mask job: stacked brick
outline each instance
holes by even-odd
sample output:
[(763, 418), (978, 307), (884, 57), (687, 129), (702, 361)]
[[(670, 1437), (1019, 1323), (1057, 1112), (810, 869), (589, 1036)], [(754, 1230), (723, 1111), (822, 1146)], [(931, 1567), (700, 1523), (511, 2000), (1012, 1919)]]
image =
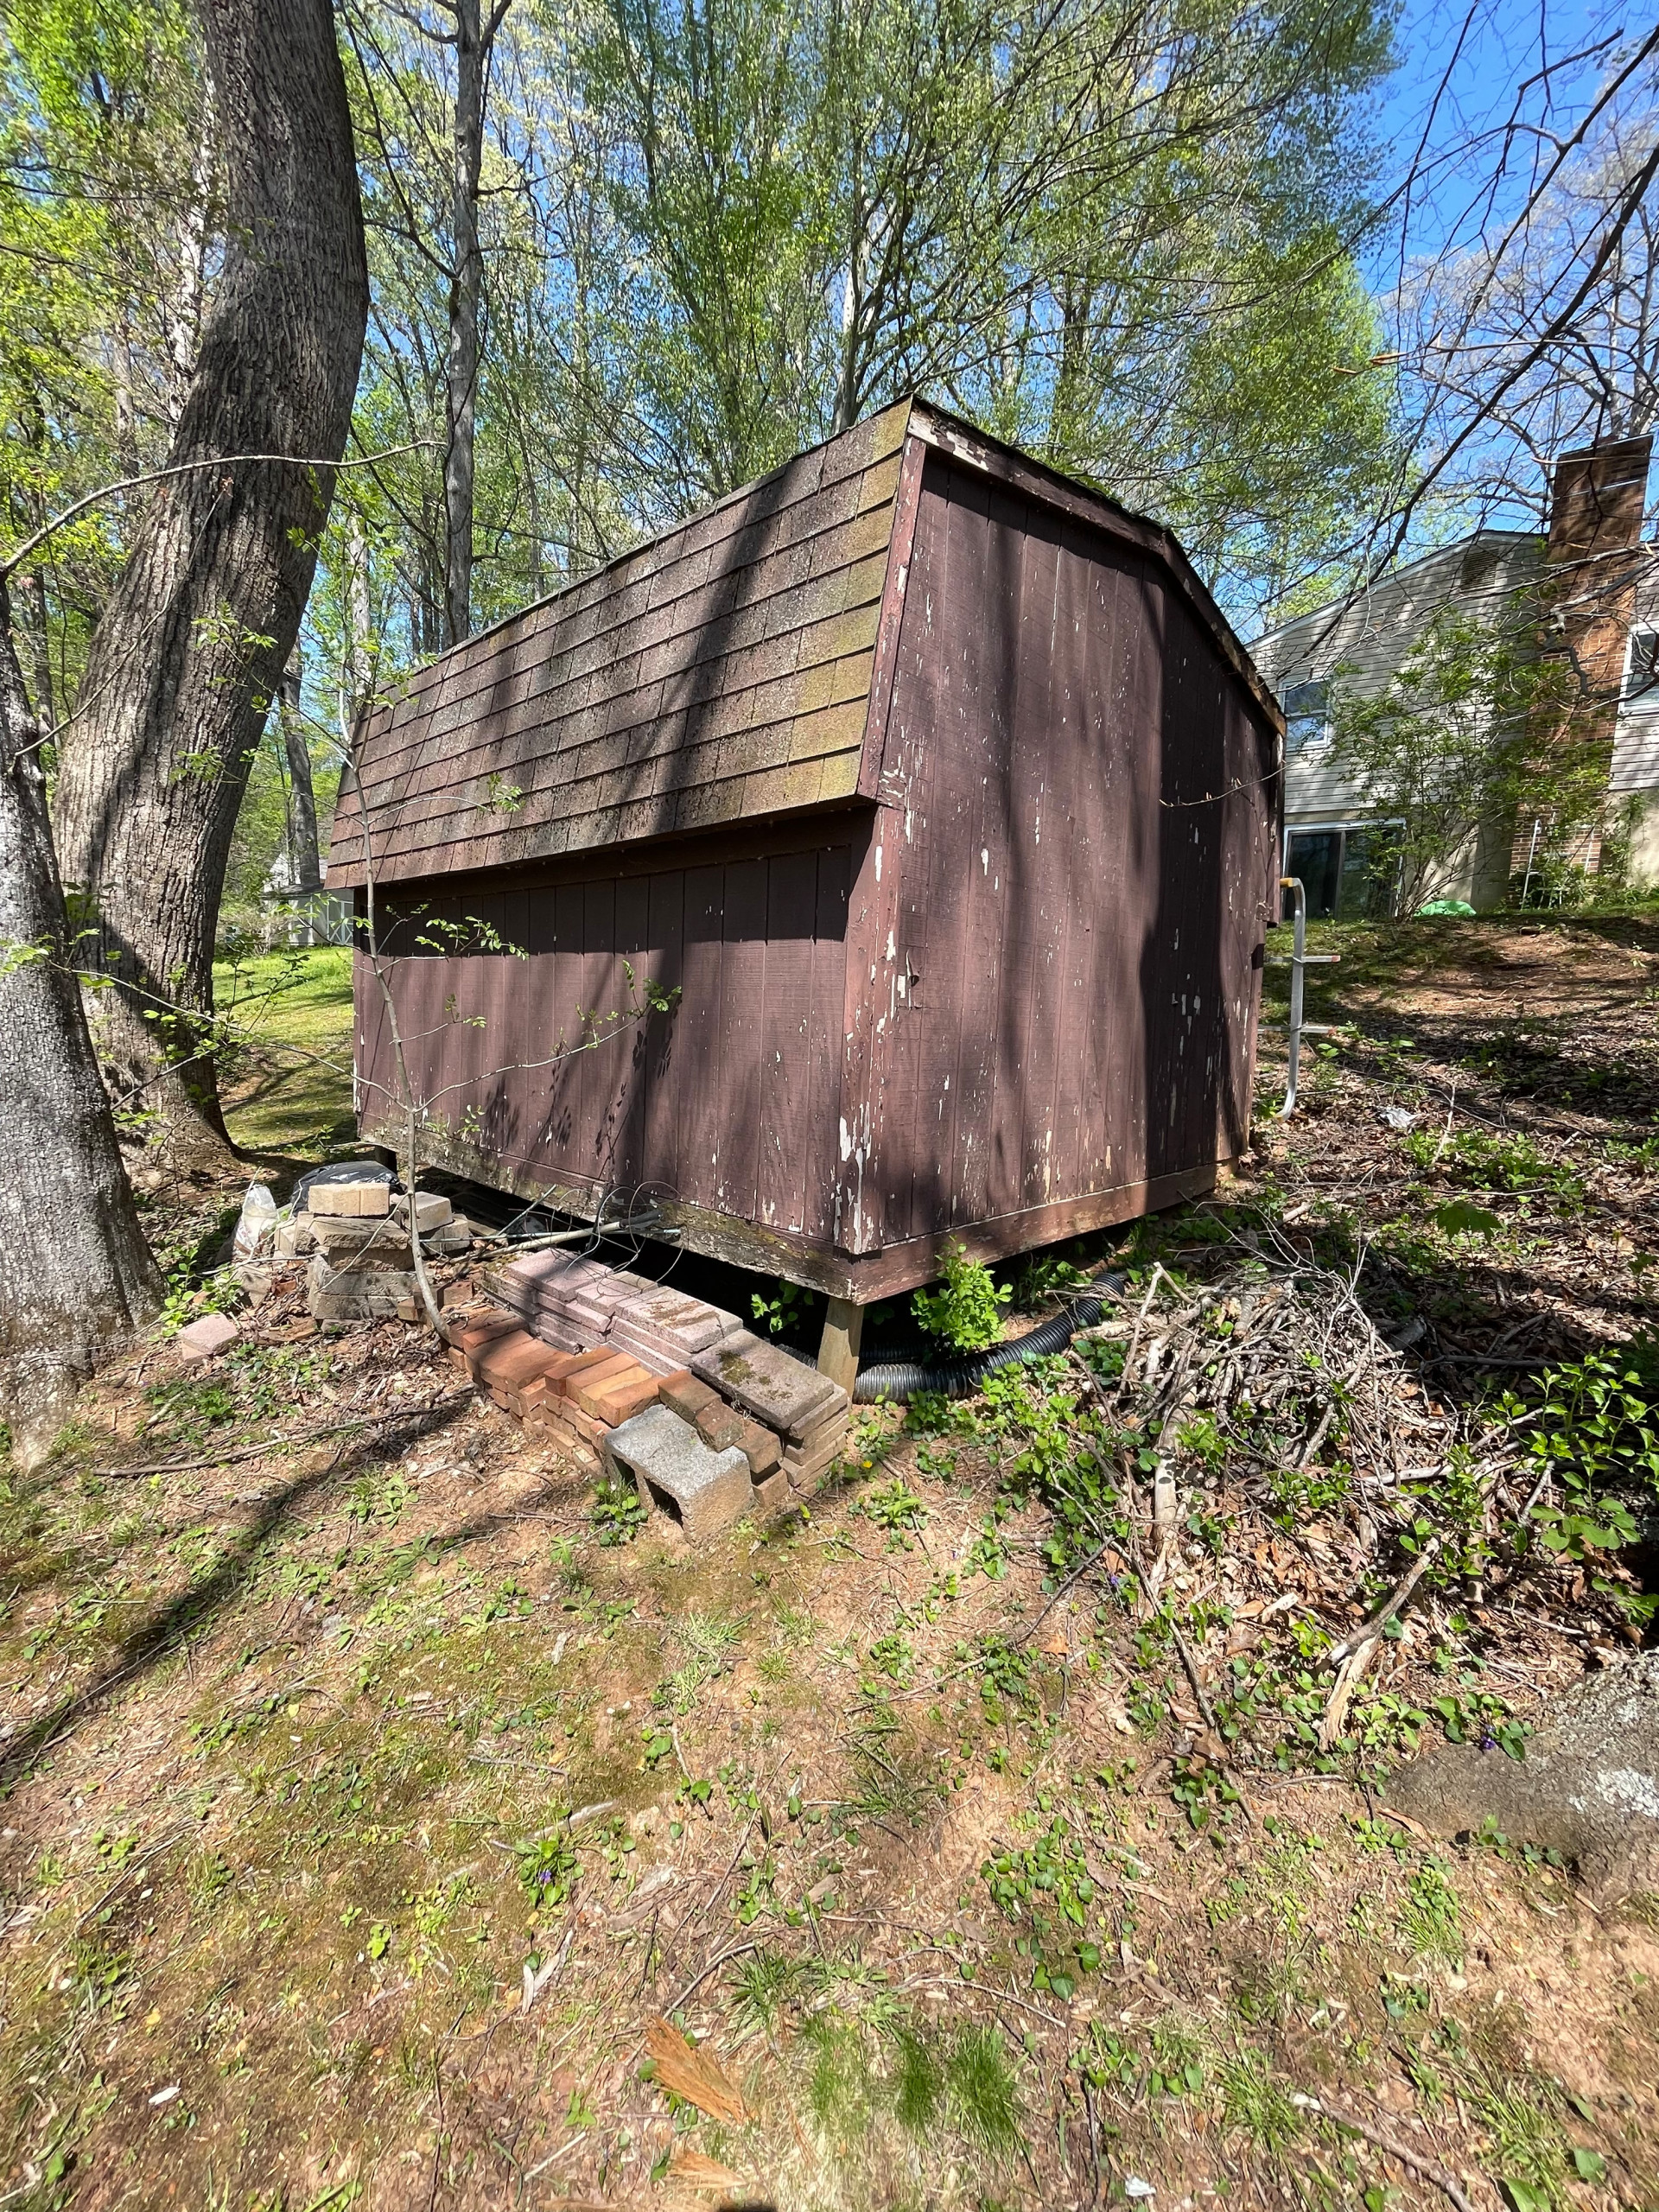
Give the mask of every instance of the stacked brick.
[(468, 1371), (499, 1408), (521, 1422), (528, 1433), (549, 1435), (601, 1451), (608, 1431), (657, 1401), (659, 1380), (624, 1355), (597, 1349), (567, 1352), (529, 1334), (509, 1313), (496, 1312), (452, 1325), (452, 1359)]
[(492, 1271), (486, 1281), (493, 1297), (517, 1315), (531, 1332), (563, 1349), (576, 1350), (604, 1342), (630, 1355), (653, 1374), (665, 1376), (682, 1371), (698, 1353), (743, 1332), (738, 1317), (676, 1289), (575, 1254), (555, 1250), (523, 1257)]
[(850, 1403), (845, 1389), (786, 1351), (751, 1334), (729, 1313), (679, 1292), (588, 1259), (557, 1252), (527, 1256), (490, 1272), (485, 1282), (501, 1306), (454, 1325), (453, 1357), (528, 1433), (577, 1440), (599, 1452), (615, 1477), (633, 1480), (652, 1511), (676, 1522), (688, 1536), (702, 1536), (752, 1510), (770, 1517), (812, 1485), (842, 1450)]

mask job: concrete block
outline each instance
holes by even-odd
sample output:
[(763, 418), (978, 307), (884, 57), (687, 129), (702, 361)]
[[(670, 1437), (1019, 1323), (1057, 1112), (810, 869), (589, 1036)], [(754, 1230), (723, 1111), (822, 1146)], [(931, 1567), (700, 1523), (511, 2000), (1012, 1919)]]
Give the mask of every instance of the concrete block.
[(461, 1257), (470, 1250), (473, 1243), (473, 1232), (470, 1223), (464, 1217), (458, 1217), (423, 1235), (423, 1249), (441, 1257)]
[(849, 1403), (848, 1394), (828, 1377), (746, 1330), (690, 1360), (691, 1371), (738, 1405), (779, 1433), (793, 1437), (801, 1435)]
[[(436, 1193), (418, 1192), (415, 1199), (417, 1225), (423, 1236), (451, 1222), (454, 1217), (454, 1209), (448, 1199)], [(406, 1226), (409, 1221), (410, 1199), (408, 1192), (398, 1195), (391, 1203), (391, 1211), (395, 1219)]]
[(695, 1424), (698, 1416), (706, 1408), (720, 1403), (718, 1395), (709, 1385), (692, 1376), (688, 1370), (682, 1369), (659, 1381), (658, 1395), (660, 1402), (684, 1420)]
[(240, 1338), (242, 1332), (238, 1324), (226, 1314), (208, 1313), (184, 1325), (175, 1338), (175, 1347), (183, 1365), (194, 1365), (224, 1350)]
[(308, 1196), (308, 1209), (314, 1217), (372, 1217), (386, 1216), (390, 1207), (390, 1186), (385, 1181), (378, 1179), (355, 1182), (315, 1182), (310, 1187)]
[(632, 1473), (641, 1496), (654, 1514), (661, 1514), (677, 1523), (691, 1541), (701, 1541), (732, 1525), (753, 1510), (753, 1492), (747, 1459), (737, 1449), (712, 1452), (690, 1426), (663, 1405), (654, 1405), (613, 1430), (606, 1444), (610, 1459)]
[(394, 1317), (401, 1302), (416, 1298), (414, 1277), (410, 1272), (334, 1268), (321, 1251), (312, 1255), (307, 1275), (307, 1306), (313, 1318), (319, 1320), (344, 1320)]
[(337, 1218), (325, 1217), (315, 1224), (315, 1245), (334, 1268), (346, 1270), (407, 1268), (410, 1266), (407, 1231), (385, 1217), (377, 1221), (351, 1217)]
[[(273, 1236), (273, 1255), (278, 1260), (291, 1260), (310, 1247), (310, 1233), (308, 1217), (304, 1215), (277, 1221)], [(302, 1224), (308, 1243), (302, 1247), (299, 1242)]]

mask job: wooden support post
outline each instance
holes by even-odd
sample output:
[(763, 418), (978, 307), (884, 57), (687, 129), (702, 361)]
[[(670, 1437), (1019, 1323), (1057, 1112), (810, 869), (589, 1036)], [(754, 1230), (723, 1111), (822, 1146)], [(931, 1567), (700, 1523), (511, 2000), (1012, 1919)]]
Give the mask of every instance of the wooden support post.
[(819, 1371), (843, 1387), (851, 1395), (858, 1370), (864, 1308), (849, 1300), (831, 1297), (828, 1300), (817, 1363)]

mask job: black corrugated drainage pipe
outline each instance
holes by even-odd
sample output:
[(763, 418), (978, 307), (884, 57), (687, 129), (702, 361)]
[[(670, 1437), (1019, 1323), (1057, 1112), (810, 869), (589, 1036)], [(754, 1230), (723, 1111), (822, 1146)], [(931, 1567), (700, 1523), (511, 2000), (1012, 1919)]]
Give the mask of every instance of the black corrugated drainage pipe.
[(918, 1358), (887, 1358), (860, 1369), (853, 1393), (855, 1402), (868, 1403), (885, 1399), (903, 1402), (923, 1394), (957, 1399), (976, 1394), (986, 1377), (1001, 1369), (1063, 1351), (1077, 1332), (1095, 1325), (1102, 1317), (1106, 1297), (1116, 1298), (1125, 1281), (1121, 1273), (1097, 1277), (1095, 1287), (1103, 1294), (1082, 1297), (1069, 1308), (1020, 1338), (963, 1358), (934, 1365)]

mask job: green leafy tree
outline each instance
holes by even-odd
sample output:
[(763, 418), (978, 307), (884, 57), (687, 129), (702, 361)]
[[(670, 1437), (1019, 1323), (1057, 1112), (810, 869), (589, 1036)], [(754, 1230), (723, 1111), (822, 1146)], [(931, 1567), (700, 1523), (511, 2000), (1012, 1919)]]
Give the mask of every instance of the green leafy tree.
[(1452, 863), (1483, 837), (1507, 843), (1521, 806), (1545, 814), (1561, 834), (1596, 818), (1605, 797), (1606, 765), (1599, 720), (1581, 711), (1565, 660), (1537, 652), (1535, 600), (1522, 591), (1485, 620), (1446, 606), (1437, 612), (1380, 691), (1363, 696), (1347, 681), (1338, 681), (1332, 702), (1331, 765), (1366, 793), (1370, 807), (1396, 826), (1376, 861), (1382, 887), (1402, 912), (1412, 912), (1430, 895)]

